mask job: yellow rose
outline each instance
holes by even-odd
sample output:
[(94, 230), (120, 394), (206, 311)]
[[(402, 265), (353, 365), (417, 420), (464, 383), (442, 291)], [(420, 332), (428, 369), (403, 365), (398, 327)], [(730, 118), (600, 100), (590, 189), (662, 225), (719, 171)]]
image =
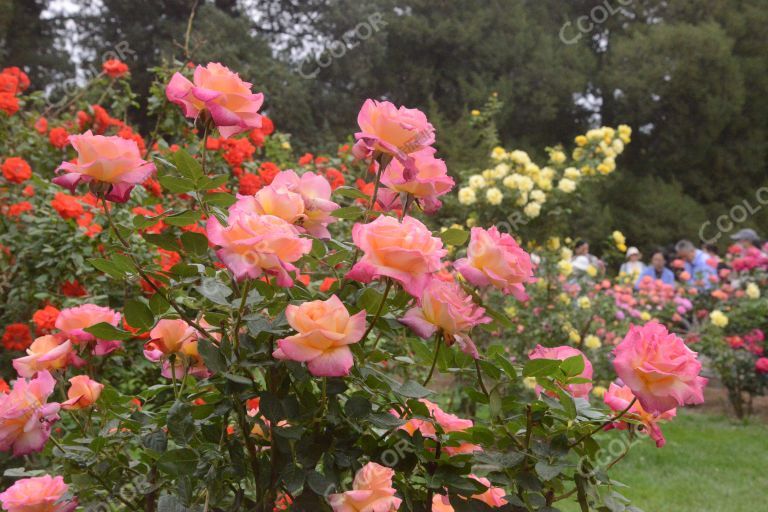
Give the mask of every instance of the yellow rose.
[(592, 350), (599, 349), (602, 345), (601, 341), (597, 336), (593, 335), (589, 335), (585, 337), (584, 344), (585, 347)]

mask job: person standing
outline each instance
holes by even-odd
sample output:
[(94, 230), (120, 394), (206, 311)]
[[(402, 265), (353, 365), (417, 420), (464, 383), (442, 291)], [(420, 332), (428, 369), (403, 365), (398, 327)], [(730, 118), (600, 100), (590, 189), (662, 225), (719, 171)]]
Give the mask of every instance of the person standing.
[(629, 282), (634, 282), (643, 272), (645, 270), (645, 266), (641, 259), (641, 252), (635, 247), (629, 247), (626, 253), (626, 261), (621, 265), (619, 273), (623, 276), (628, 276), (631, 281)]
[(674, 273), (668, 268), (666, 266), (666, 259), (661, 249), (653, 252), (651, 256), (650, 265), (643, 270), (635, 284), (636, 289), (645, 277), (649, 277), (655, 281), (660, 279), (664, 284), (673, 285), (675, 281)]
[(691, 241), (683, 239), (678, 242), (675, 246), (678, 258), (683, 259), (685, 271), (681, 275), (682, 280), (687, 284), (691, 285), (699, 289), (709, 289), (713, 283), (717, 281), (717, 273), (716, 268), (709, 264), (710, 256), (694, 246)]

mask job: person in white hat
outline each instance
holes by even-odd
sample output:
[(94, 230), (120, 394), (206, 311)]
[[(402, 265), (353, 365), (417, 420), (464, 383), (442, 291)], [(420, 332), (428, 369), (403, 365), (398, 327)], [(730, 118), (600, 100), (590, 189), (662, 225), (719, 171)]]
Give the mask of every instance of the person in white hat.
[(645, 269), (645, 266), (641, 260), (641, 254), (638, 248), (634, 247), (629, 247), (626, 253), (626, 261), (620, 266), (620, 275), (629, 276), (633, 281), (639, 277)]

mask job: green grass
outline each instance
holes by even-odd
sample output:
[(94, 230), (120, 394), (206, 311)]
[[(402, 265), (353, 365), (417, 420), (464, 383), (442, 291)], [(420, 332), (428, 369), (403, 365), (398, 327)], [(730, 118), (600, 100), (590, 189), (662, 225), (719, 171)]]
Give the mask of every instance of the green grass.
[[(660, 450), (649, 440), (635, 446), (627, 457), (611, 470), (612, 477), (630, 487), (617, 490), (630, 499), (633, 505), (647, 512), (753, 512), (766, 509), (765, 495), (768, 482), (768, 427), (757, 420), (745, 425), (724, 417), (694, 413), (683, 413), (673, 421), (662, 426), (667, 442)], [(560, 505), (563, 510), (570, 512), (578, 510), (578, 506)]]

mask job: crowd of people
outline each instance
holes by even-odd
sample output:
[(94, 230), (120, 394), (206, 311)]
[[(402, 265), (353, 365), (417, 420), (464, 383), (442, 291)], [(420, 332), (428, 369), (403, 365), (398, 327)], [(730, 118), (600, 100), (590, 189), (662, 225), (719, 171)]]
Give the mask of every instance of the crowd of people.
[[(729, 265), (720, 256), (718, 246), (706, 243), (699, 247), (689, 240), (682, 239), (668, 249), (659, 248), (652, 251), (647, 264), (643, 261), (643, 255), (637, 247), (629, 247), (626, 251), (626, 260), (620, 265), (619, 274), (634, 283), (636, 289), (645, 278), (661, 281), (665, 284), (674, 285), (676, 282), (702, 289), (708, 289), (716, 283), (723, 269), (730, 269)], [(600, 274), (605, 273), (606, 267), (605, 263), (590, 252), (589, 241), (580, 240), (575, 243), (571, 264), (578, 274), (586, 274), (590, 268), (596, 268)], [(755, 230), (746, 227), (729, 237), (744, 251), (757, 254), (760, 258), (768, 258), (765, 247), (761, 245), (761, 239)]]

